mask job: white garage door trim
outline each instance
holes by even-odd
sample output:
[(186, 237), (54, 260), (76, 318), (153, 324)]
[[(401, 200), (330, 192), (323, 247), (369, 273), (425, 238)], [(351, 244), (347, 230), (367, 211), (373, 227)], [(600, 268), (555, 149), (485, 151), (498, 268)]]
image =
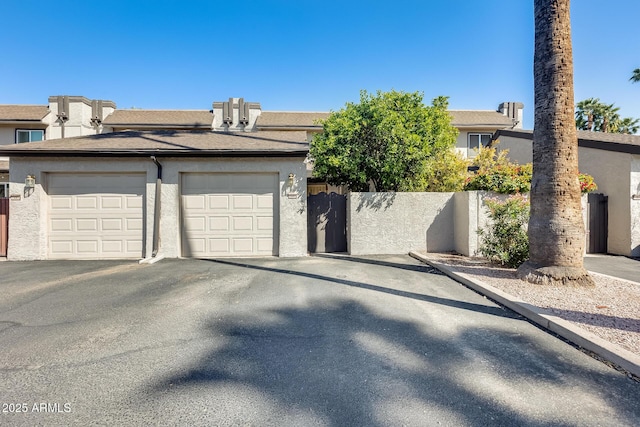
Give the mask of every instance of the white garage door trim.
[(49, 197), (48, 222), (48, 258), (53, 259), (104, 259), (141, 258), (143, 254), (144, 207), (146, 174), (140, 173), (48, 173), (47, 178), (47, 189)]
[(181, 232), (182, 256), (204, 258), (270, 256), (278, 254), (278, 173), (182, 173), (181, 178)]

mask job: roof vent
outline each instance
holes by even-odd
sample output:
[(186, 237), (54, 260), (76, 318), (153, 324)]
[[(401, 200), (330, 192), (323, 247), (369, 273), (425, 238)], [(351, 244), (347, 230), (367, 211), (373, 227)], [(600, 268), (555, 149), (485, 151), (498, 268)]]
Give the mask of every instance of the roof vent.
[(239, 123), (245, 126), (249, 124), (249, 104), (244, 102), (243, 98), (239, 98), (238, 103), (239, 119)]
[(229, 98), (229, 102), (223, 102), (223, 124), (228, 125), (230, 125), (229, 126), (233, 124), (233, 98)]
[(69, 120), (69, 97), (67, 96), (58, 96), (57, 99), (58, 108), (58, 112), (57, 116), (60, 121), (64, 123), (65, 122)]
[(92, 115), (90, 121), (92, 125), (92, 126), (97, 127), (101, 125), (103, 116), (103, 101), (101, 100), (92, 100)]

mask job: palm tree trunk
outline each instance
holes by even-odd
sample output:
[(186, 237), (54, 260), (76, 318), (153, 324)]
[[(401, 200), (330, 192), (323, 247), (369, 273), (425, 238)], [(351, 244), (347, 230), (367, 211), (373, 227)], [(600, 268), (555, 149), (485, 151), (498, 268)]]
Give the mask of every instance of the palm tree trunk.
[(533, 147), (533, 175), (531, 191), (531, 214), (529, 224), (530, 260), (519, 268), (518, 276), (528, 281), (541, 284), (594, 285), (583, 265), (585, 237), (581, 208), (581, 195), (578, 177), (578, 149), (574, 113), (573, 69), (570, 17), (570, 0), (534, 0), (535, 20), (535, 47), (534, 62), (535, 108)]

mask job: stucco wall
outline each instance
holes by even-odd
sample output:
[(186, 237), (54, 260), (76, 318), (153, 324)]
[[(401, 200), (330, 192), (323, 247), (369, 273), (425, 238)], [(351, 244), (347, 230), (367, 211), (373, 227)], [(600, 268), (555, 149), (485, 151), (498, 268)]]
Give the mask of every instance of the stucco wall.
[(467, 192), (459, 192), (454, 195), (454, 245), (455, 251), (466, 256), (475, 256), (477, 252), (479, 241), (479, 237), (477, 233), (478, 226), (482, 227), (486, 222), (487, 213), (482, 204), (484, 192), (472, 191)]
[(631, 163), (630, 188), (631, 195), (630, 199), (631, 235), (631, 255), (635, 257), (640, 257), (640, 155), (633, 155)]
[(509, 150), (508, 156), (511, 161), (520, 164), (530, 163), (533, 161), (532, 152), (532, 141), (524, 138), (516, 138), (502, 135), (499, 139), (499, 142), (496, 146), (496, 151)]
[(453, 193), (368, 193), (350, 193), (347, 200), (348, 250), (351, 255), (380, 254), (393, 254), (406, 253), (412, 250), (426, 250), (431, 252), (454, 251), (454, 210)]
[[(44, 160), (15, 157), (11, 159), (10, 182), (10, 194), (20, 196), (10, 201), (9, 241), (8, 258), (12, 260), (47, 259), (48, 227), (48, 197), (46, 193), (46, 173), (63, 172), (76, 172), (81, 180), (83, 172), (143, 172), (147, 175), (144, 232), (144, 257), (150, 256), (152, 251), (155, 192), (157, 173), (155, 164), (149, 159), (100, 159), (78, 158), (74, 159), (54, 158)], [(300, 158), (250, 160), (244, 159), (194, 159), (160, 158), (163, 168), (163, 181), (161, 197), (160, 244), (159, 254), (169, 257), (180, 257), (180, 192), (179, 185), (181, 172), (268, 172), (277, 173), (279, 177), (279, 255), (283, 257), (307, 255), (306, 226), (306, 179), (304, 162)], [(29, 174), (35, 175), (37, 184), (32, 194), (24, 196), (24, 179)], [(292, 172), (296, 178), (293, 191), (288, 188), (288, 176)]]
[(630, 189), (631, 185), (630, 178), (631, 154), (579, 147), (579, 168), (581, 172), (592, 175), (598, 187), (597, 191), (608, 196), (608, 252), (613, 254), (630, 255), (631, 251), (631, 210), (630, 201), (631, 196)]

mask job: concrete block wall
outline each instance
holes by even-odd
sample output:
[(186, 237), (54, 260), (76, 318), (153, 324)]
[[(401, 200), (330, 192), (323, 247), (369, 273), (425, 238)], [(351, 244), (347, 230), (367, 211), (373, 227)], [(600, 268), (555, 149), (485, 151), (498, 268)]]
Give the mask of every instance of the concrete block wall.
[(349, 253), (353, 255), (380, 254), (394, 254), (407, 253), (412, 250), (425, 250), (433, 252), (455, 251), (454, 238), (454, 193), (352, 193), (347, 198), (347, 241)]

